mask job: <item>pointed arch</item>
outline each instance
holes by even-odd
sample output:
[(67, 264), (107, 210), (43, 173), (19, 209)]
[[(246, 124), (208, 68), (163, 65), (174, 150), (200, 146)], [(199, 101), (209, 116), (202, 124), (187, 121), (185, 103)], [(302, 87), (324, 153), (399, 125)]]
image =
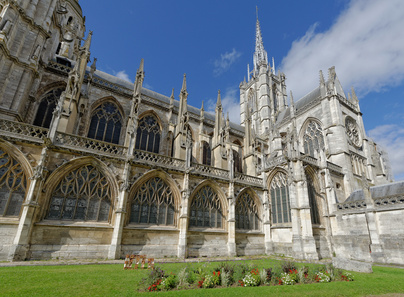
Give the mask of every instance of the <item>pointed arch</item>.
[(101, 99), (97, 101), (92, 105), (92, 109), (91, 113), (89, 126), (88, 131), (88, 137), (91, 138), (103, 141), (110, 142), (117, 144), (119, 143), (121, 132), (123, 125), (123, 111), (122, 107), (114, 97), (110, 96)]
[(272, 224), (278, 224), (291, 223), (291, 217), (290, 198), (289, 191), (288, 176), (285, 170), (279, 169), (275, 169), (272, 173), (268, 178), (268, 186), (271, 204)]
[(142, 150), (154, 153), (159, 153), (160, 147), (160, 143), (162, 131), (161, 122), (158, 116), (154, 111), (148, 111), (144, 113), (143, 112), (143, 116), (139, 118), (138, 126), (136, 136), (135, 149)]
[(322, 204), (320, 192), (320, 187), (318, 179), (316, 175), (316, 171), (310, 166), (305, 167), (305, 173), (306, 177), (308, 194), (310, 210), (311, 217), (311, 221), (313, 225), (320, 225), (321, 223), (321, 212), (322, 214), (321, 207)]
[(304, 153), (309, 155), (313, 157), (317, 157), (317, 151), (325, 148), (325, 139), (322, 127), (322, 123), (316, 118), (307, 118), (302, 126), (300, 132), (300, 136), (299, 138), (302, 145), (302, 149)]
[(261, 229), (262, 219), (262, 204), (258, 196), (254, 190), (249, 187), (240, 192), (236, 199), (235, 211), (236, 229), (243, 230), (252, 230), (256, 231)]
[(45, 210), (42, 215), (43, 219), (56, 220), (104, 221), (110, 221), (113, 207), (118, 193), (118, 188), (116, 180), (107, 165), (100, 161), (92, 157), (82, 157), (69, 162), (61, 166), (52, 173), (44, 184), (44, 188), (47, 193), (44, 200)]
[(177, 217), (181, 195), (176, 183), (168, 174), (161, 170), (152, 170), (142, 176), (132, 187), (129, 194), (128, 204), (127, 209), (130, 210), (130, 214), (127, 218), (127, 223), (154, 225), (172, 225), (177, 226)]
[(7, 142), (0, 140), (0, 216), (7, 216), (16, 217), (20, 214), (22, 205), (25, 200), (26, 192), (29, 186), (29, 179), (33, 173), (32, 168), (28, 161), (19, 149)]
[(207, 180), (200, 183), (194, 190), (189, 200), (189, 227), (210, 228), (225, 229), (224, 223), (225, 219), (225, 215), (227, 212), (227, 204), (224, 192), (221, 189), (216, 183), (210, 180)]
[(36, 107), (35, 116), (32, 123), (34, 125), (46, 128), (49, 128), (53, 116), (53, 112), (57, 105), (60, 97), (62, 93), (66, 87), (66, 82), (56, 82), (48, 85), (38, 90), (37, 95), (37, 100), (35, 105)]

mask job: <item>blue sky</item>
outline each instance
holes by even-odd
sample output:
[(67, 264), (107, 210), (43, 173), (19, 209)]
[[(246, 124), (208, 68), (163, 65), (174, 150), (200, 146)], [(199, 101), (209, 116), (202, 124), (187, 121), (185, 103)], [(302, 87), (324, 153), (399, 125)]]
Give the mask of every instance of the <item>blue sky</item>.
[(183, 73), (187, 74), (188, 103), (199, 108), (203, 99), (206, 110), (213, 110), (218, 90), (222, 92), (222, 101), (232, 120), (238, 123), (239, 107), (239, 84), (247, 73), (247, 64), (252, 64), (255, 41), (256, 5), (261, 26), (264, 45), (270, 59), (275, 58), (275, 67), (286, 74), (288, 91), (293, 90), (295, 101), (316, 87), (319, 80), (318, 72), (321, 68), (326, 76), (329, 67), (334, 66), (346, 93), (353, 85), (359, 98), (367, 133), (388, 152), (396, 180), (404, 179), (404, 31), (404, 0), (313, 0), (307, 1), (295, 0), (272, 1), (224, 0), (185, 1), (179, 0), (120, 0), (111, 5), (112, 0), (80, 0), (86, 19), (86, 28), (94, 32), (91, 49), (92, 57), (98, 57), (97, 68), (133, 82), (141, 57), (145, 60), (145, 77), (144, 86), (160, 93), (170, 96), (172, 88), (177, 99), (181, 88)]

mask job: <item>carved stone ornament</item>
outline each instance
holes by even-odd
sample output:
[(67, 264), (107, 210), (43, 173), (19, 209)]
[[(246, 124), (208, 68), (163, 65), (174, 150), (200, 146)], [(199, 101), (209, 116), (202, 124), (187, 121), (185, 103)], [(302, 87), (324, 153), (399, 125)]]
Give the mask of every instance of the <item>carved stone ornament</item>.
[(356, 122), (351, 118), (347, 117), (345, 123), (346, 131), (349, 141), (353, 146), (358, 147), (358, 148), (362, 146), (362, 140), (360, 135), (359, 128)]

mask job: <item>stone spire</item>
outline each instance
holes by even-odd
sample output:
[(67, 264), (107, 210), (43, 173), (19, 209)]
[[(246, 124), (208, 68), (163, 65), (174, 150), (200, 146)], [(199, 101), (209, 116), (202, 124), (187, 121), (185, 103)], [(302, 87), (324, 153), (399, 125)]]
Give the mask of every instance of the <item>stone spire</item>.
[(222, 127), (222, 120), (223, 122), (222, 115), (222, 109), (221, 98), (220, 89), (218, 92), (216, 107), (215, 110), (215, 117), (214, 136), (214, 140), (213, 144), (214, 146), (220, 143), (219, 137)]
[(187, 100), (188, 94), (186, 84), (186, 74), (184, 74), (183, 79), (183, 84), (180, 93), (180, 99), (179, 110), (178, 115), (177, 124), (180, 123), (183, 116), (187, 111)]
[(254, 74), (258, 74), (259, 73), (259, 69), (262, 64), (267, 65), (268, 65), (268, 60), (267, 53), (264, 48), (262, 37), (259, 20), (258, 19), (258, 8), (257, 10), (256, 31), (256, 35), (255, 50), (253, 59), (254, 61)]

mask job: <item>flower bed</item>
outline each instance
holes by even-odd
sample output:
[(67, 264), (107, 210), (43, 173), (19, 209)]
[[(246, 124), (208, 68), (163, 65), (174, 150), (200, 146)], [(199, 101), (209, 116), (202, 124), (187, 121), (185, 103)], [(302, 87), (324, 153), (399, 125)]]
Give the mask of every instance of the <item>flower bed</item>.
[(272, 267), (259, 269), (251, 263), (239, 263), (223, 262), (212, 268), (205, 264), (202, 264), (195, 268), (187, 267), (182, 268), (177, 275), (173, 273), (167, 273), (159, 267), (157, 267), (149, 273), (148, 277), (142, 280), (140, 288), (146, 291), (165, 291), (175, 289), (205, 289), (219, 287), (241, 286), (245, 287), (287, 285), (305, 284), (312, 283), (321, 283), (335, 281), (354, 281), (352, 274), (335, 268), (331, 265), (321, 265), (314, 267), (300, 266), (299, 268), (294, 262), (286, 261), (279, 265)]

